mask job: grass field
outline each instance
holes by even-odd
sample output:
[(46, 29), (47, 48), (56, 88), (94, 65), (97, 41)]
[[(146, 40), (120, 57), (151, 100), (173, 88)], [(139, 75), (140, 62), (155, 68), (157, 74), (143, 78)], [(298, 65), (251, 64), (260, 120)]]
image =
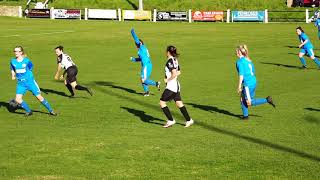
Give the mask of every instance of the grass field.
[[(316, 54), (320, 53), (316, 29), (310, 24), (270, 24), (174, 23), (127, 22), (97, 21), (79, 21), (1, 18), (0, 41), (0, 105), (0, 179), (169, 179), (219, 179), (223, 178), (242, 179), (320, 179), (320, 137), (319, 133), (320, 121), (319, 71), (311, 60), (308, 60), (309, 70), (301, 70), (299, 61), (296, 55), (299, 49), (295, 48), (298, 44), (294, 27), (302, 25), (313, 42)], [(195, 121), (195, 125), (187, 129), (183, 127), (184, 119), (172, 102), (169, 105), (178, 123), (167, 130), (161, 127), (165, 122), (165, 117), (158, 106), (160, 94), (154, 87), (150, 97), (141, 97), (142, 89), (139, 84), (140, 65), (130, 62), (129, 57), (137, 54), (129, 30), (134, 26), (138, 34), (145, 42), (149, 49), (153, 62), (153, 79), (162, 80), (164, 75), (165, 47), (170, 44), (176, 45), (180, 51), (182, 96), (191, 115)], [(34, 71), (37, 82), (47, 94), (43, 93), (57, 113), (58, 117), (50, 117), (40, 103), (28, 92), (24, 98), (35, 112), (33, 116), (25, 118), (20, 110), (15, 113), (9, 113), (6, 107), (7, 103), (15, 94), (15, 82), (10, 80), (9, 61), (13, 55), (12, 50), (17, 45), (22, 45), (35, 66)], [(239, 43), (246, 43), (249, 47), (251, 57), (255, 64), (258, 82), (257, 97), (272, 95), (277, 105), (277, 110), (268, 105), (253, 108), (249, 111), (253, 116), (247, 121), (243, 121), (238, 118), (241, 112), (236, 91), (238, 81), (235, 66), (236, 59), (234, 49)], [(79, 92), (74, 99), (66, 98), (67, 90), (62, 82), (53, 81), (56, 65), (56, 59), (53, 48), (61, 44), (65, 46), (65, 51), (74, 59), (79, 69), (78, 79), (80, 83), (91, 87), (95, 94), (91, 98), (85, 93)]]

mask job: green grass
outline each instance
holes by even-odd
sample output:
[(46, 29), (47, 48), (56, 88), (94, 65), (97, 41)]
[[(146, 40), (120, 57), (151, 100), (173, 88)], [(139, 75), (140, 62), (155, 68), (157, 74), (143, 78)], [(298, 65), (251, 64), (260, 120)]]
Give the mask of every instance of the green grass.
[[(257, 10), (258, 9), (286, 10), (287, 8), (285, 2), (282, 0), (267, 0), (269, 1), (261, 0), (238, 0), (236, 1), (230, 0), (171, 0), (144, 0), (144, 8), (147, 9), (155, 9), (153, 8), (164, 10), (184, 10), (189, 9), (216, 10), (237, 9)], [(135, 4), (137, 7), (139, 0), (66, 0), (54, 0), (49, 4), (52, 6), (58, 8), (112, 8), (133, 9)], [(0, 4), (18, 4), (25, 5), (27, 1), (23, 0), (0, 0)]]
[[(312, 61), (308, 60), (309, 69), (305, 71), (295, 68), (301, 66), (297, 57), (298, 49), (289, 47), (298, 45), (295, 29), (297, 25), (302, 25), (313, 42), (317, 53), (319, 53), (319, 43), (316, 30), (312, 25), (300, 24), (278, 24), (166, 23), (95, 21), (79, 21), (32, 19), (0, 18), (0, 75), (1, 79), (0, 100), (0, 179), (135, 179), (279, 179), (319, 179), (320, 143), (319, 72)], [(151, 89), (153, 96), (143, 97), (135, 92), (142, 92), (139, 82), (140, 65), (130, 62), (129, 57), (137, 54), (129, 30), (134, 26), (139, 36), (143, 39), (148, 47), (153, 61), (152, 79), (163, 80), (166, 45), (175, 44), (181, 53), (180, 61), (182, 72), (181, 79), (183, 100), (196, 124), (188, 129), (178, 124), (168, 129), (161, 128), (165, 118), (158, 105), (161, 92)], [(41, 88), (51, 90), (56, 93), (43, 94), (58, 114), (57, 118), (48, 116), (45, 110), (29, 92), (23, 97), (32, 109), (43, 113), (35, 112), (33, 116), (26, 118), (21, 114), (9, 113), (4, 105), (15, 95), (15, 82), (10, 80), (9, 61), (13, 55), (12, 50), (17, 45), (24, 46), (27, 54), (34, 64), (34, 74)], [(249, 47), (251, 57), (255, 64), (258, 82), (256, 97), (273, 96), (278, 109), (266, 105), (249, 109), (252, 116), (249, 121), (242, 121), (236, 116), (242, 114), (236, 92), (237, 82), (234, 49), (239, 43), (246, 43)], [(79, 69), (78, 79), (80, 83), (91, 87), (95, 93), (92, 98), (85, 93), (77, 92), (77, 98), (71, 99), (58, 94), (68, 93), (62, 82), (52, 80), (57, 66), (53, 48), (61, 44), (65, 46), (65, 51), (74, 59)], [(178, 123), (184, 124), (184, 120), (173, 103), (168, 103)]]

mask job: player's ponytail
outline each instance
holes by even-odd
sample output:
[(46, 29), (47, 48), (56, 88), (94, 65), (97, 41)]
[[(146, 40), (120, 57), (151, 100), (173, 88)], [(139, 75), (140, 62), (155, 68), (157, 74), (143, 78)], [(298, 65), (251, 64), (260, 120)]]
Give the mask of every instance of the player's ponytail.
[(178, 57), (179, 55), (177, 51), (177, 48), (174, 46), (171, 45), (167, 47), (167, 52), (168, 52), (174, 57)]

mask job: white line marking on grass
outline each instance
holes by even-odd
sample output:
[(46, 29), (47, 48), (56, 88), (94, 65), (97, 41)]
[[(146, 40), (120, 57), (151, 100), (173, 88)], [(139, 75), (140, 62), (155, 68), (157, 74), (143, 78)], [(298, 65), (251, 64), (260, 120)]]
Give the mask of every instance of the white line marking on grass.
[(58, 34), (69, 33), (76, 32), (74, 31), (62, 31), (58, 32), (47, 32), (32, 34), (16, 34), (12, 35), (0, 36), (0, 38), (16, 37), (17, 37), (24, 36), (22, 37), (28, 36), (32, 36), (47, 35)]

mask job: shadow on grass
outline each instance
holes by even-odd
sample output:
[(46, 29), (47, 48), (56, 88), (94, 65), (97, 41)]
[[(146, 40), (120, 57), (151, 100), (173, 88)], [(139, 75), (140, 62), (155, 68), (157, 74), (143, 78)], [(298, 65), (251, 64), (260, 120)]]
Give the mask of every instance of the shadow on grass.
[(138, 10), (138, 8), (136, 4), (129, 0), (125, 0), (132, 6), (133, 9), (134, 7), (134, 10)]
[(320, 124), (320, 118), (318, 118), (313, 116), (307, 115), (309, 116), (305, 116), (304, 118), (307, 122), (315, 124)]
[[(195, 126), (200, 126), (200, 127), (213, 132), (222, 134), (227, 136), (232, 137), (252, 143), (266, 147), (283, 152), (290, 153), (297, 156), (307, 159), (320, 162), (320, 157), (301, 151), (292, 148), (277, 144), (264, 140), (257, 138), (248, 136), (235, 132), (214, 126), (206, 123), (199, 120), (195, 120)], [(154, 109), (159, 111), (160, 109), (158, 105), (149, 103), (145, 101), (126, 96), (110, 91), (110, 90), (103, 87), (96, 86), (96, 90), (109, 95), (112, 96), (116, 97), (120, 99), (129, 101), (145, 107), (146, 108)], [(134, 112), (138, 112), (140, 110), (134, 110)], [(174, 116), (177, 113), (173, 113)], [(139, 114), (140, 116), (140, 111)]]
[(312, 111), (316, 111), (320, 112), (320, 109), (310, 108), (303, 108), (306, 110)]
[[(10, 103), (4, 102), (0, 102), (0, 108), (5, 107), (8, 111), (8, 112), (16, 114), (26, 114), (22, 112), (18, 112), (15, 110), (21, 109), (23, 108), (19, 107), (19, 108), (14, 110), (14, 109), (11, 108), (9, 104)], [(48, 114), (50, 113), (36, 110), (32, 110), (32, 112), (34, 112), (44, 114)]]
[(54, 94), (65, 97), (69, 97), (66, 93), (54, 90), (50, 89), (40, 88), (41, 92), (45, 92), (43, 93), (47, 94), (51, 93), (49, 94)]
[(289, 68), (299, 69), (303, 69), (301, 67), (303, 66), (286, 65), (288, 64), (275, 63), (263, 62), (259, 62), (262, 64), (272, 65), (277, 66)]
[[(148, 123), (156, 124), (162, 126), (164, 125), (166, 121), (152, 116), (151, 115), (147, 115), (146, 112), (139, 110), (131, 108), (125, 107), (121, 107), (121, 108), (126, 110), (130, 113), (140, 118), (141, 121)], [(160, 121), (163, 123), (155, 122), (154, 122), (154, 120)], [(177, 123), (176, 124), (184, 125), (185, 124)]]
[[(238, 115), (231, 112), (227, 110), (221, 109), (217, 107), (208, 105), (203, 105), (191, 103), (186, 103), (184, 104), (190, 105), (195, 108), (199, 108), (198, 109), (210, 112), (214, 112), (226, 115), (233, 117), (239, 118), (243, 117), (242, 115)], [(254, 115), (249, 115), (252, 116), (256, 117), (260, 117), (262, 116)]]
[(142, 93), (139, 93), (135, 91), (135, 90), (120, 86), (116, 85), (113, 85), (115, 84), (111, 82), (99, 81), (94, 81), (93, 84), (95, 85), (102, 86), (106, 86), (110, 87), (124, 91), (125, 91), (132, 94), (142, 95)]

